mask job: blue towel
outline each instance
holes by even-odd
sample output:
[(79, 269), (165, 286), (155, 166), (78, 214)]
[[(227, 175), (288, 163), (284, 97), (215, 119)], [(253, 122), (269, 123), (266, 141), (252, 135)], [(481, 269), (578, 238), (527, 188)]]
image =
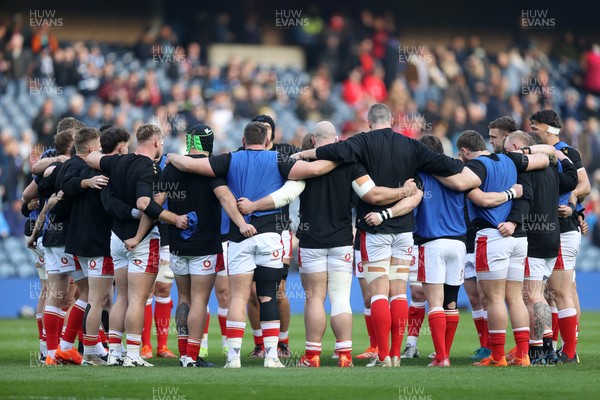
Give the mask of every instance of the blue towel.
[(198, 227), (198, 218), (196, 212), (192, 212), (188, 213), (188, 228), (180, 233), (183, 239), (187, 240), (197, 231)]

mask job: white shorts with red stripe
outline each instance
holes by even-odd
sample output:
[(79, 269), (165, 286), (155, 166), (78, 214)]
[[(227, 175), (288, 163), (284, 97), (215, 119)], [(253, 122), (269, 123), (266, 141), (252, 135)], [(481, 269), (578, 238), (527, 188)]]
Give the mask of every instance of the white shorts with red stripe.
[(228, 275), (244, 274), (253, 272), (257, 265), (272, 268), (283, 268), (282, 258), (283, 252), (283, 247), (280, 234), (273, 232), (269, 232), (256, 235), (239, 242), (229, 242), (228, 253)]
[(125, 244), (116, 234), (111, 233), (111, 254), (115, 270), (122, 268), (128, 268), (128, 272), (139, 273), (157, 274), (159, 269), (160, 249), (160, 236), (157, 227), (154, 227), (138, 245), (134, 249), (130, 251), (126, 249)]
[(364, 279), (364, 271), (363, 264), (361, 258), (361, 254), (360, 250), (354, 250), (353, 268), (355, 276), (360, 279)]
[[(42, 237), (39, 237), (36, 241), (34, 248), (30, 249), (33, 253), (35, 257), (36, 261), (36, 267), (40, 280), (44, 280), (48, 279), (47, 273), (45, 265), (46, 262), (44, 252), (44, 248), (42, 242)], [(26, 242), (31, 237), (25, 236)]]
[(283, 246), (283, 259), (291, 259), (293, 255), (292, 242), (292, 231), (290, 230), (283, 230), (281, 234), (281, 239)]
[(225, 269), (223, 257), (223, 253), (218, 253), (218, 254), (199, 256), (183, 256), (171, 254), (170, 267), (175, 275), (213, 275)]
[(222, 244), (223, 251), (222, 255), (223, 259), (223, 269), (217, 271), (217, 275), (220, 276), (227, 276), (227, 272), (228, 254), (228, 241), (223, 241)]
[(89, 257), (78, 256), (77, 258), (80, 264), (87, 267), (88, 277), (101, 278), (112, 278), (114, 275), (114, 265), (111, 256)]
[(417, 277), (418, 275), (418, 270), (419, 250), (419, 246), (414, 245), (412, 251), (412, 257), (409, 270), (409, 279), (408, 281), (410, 286), (417, 286), (422, 287), (422, 283), (418, 281)]
[(571, 231), (560, 234), (560, 247), (554, 270), (574, 270), (575, 268), (577, 255), (580, 249), (581, 243), (581, 233), (578, 231)]
[(410, 232), (391, 234), (372, 234), (368, 232), (361, 231), (360, 236), (361, 258), (363, 263), (368, 262), (373, 262), (387, 260), (391, 257), (405, 261), (407, 266), (411, 261), (414, 242), (412, 233)]
[[(42, 238), (40, 237), (36, 239), (35, 246), (29, 250), (34, 254), (36, 261), (36, 262), (40, 267), (44, 268), (45, 264), (44, 252), (43, 249)], [(26, 243), (30, 238), (30, 236), (25, 236)]]
[(77, 258), (72, 255), (65, 252), (63, 247), (46, 247), (45, 250), (47, 272), (50, 274), (69, 274), (74, 281), (78, 281), (87, 277), (87, 265), (85, 271), (82, 267)]
[(343, 272), (349, 273), (352, 269), (353, 249), (352, 245), (321, 249), (303, 248), (298, 248), (298, 261), (300, 273), (312, 273), (332, 271)]
[(460, 286), (464, 281), (464, 270), (466, 251), (466, 247), (463, 241), (451, 239), (439, 239), (427, 242), (419, 246), (418, 270), (417, 281), (432, 284), (446, 284), (454, 286)]
[(482, 280), (500, 280), (523, 281), (524, 277), (525, 259), (527, 252), (527, 238), (503, 237), (497, 229), (491, 228), (478, 230), (476, 237), (475, 246), (475, 264), (477, 279)]
[(541, 281), (546, 281), (550, 277), (557, 261), (557, 257), (549, 258), (544, 258), (526, 257), (525, 264), (524, 280)]
[(465, 263), (464, 278), (465, 280), (470, 279), (476, 278), (475, 263), (475, 253), (467, 253), (465, 257)]

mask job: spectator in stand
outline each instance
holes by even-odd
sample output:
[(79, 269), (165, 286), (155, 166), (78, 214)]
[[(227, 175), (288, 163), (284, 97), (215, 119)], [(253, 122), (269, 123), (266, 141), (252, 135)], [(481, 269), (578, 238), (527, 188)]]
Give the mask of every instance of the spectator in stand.
[(61, 119), (68, 117), (72, 117), (81, 120), (85, 118), (85, 114), (83, 110), (84, 110), (85, 100), (83, 96), (78, 94), (72, 96), (69, 102), (69, 107), (67, 111), (61, 115)]
[(47, 149), (53, 146), (54, 142), (54, 136), (56, 133), (56, 129), (58, 121), (54, 113), (54, 105), (52, 99), (46, 99), (43, 103), (38, 114), (33, 120), (32, 127), (37, 136), (37, 142)]
[(600, 45), (594, 44), (591, 49), (584, 56), (582, 64), (582, 68), (585, 72), (584, 81), (584, 89), (591, 93), (596, 95), (600, 95)]
[(52, 33), (48, 24), (48, 22), (44, 22), (42, 25), (34, 35), (32, 39), (31, 47), (34, 53), (40, 53), (44, 49), (48, 49), (51, 53), (55, 51), (59, 48), (59, 44), (57, 39)]
[(24, 39), (22, 35), (18, 33), (14, 33), (7, 45), (7, 49), (8, 75), (10, 84), (14, 87), (15, 95), (25, 94), (26, 86), (26, 80), (31, 72), (33, 65), (33, 60), (31, 52), (23, 46), (24, 44)]
[(362, 91), (376, 102), (380, 103), (384, 102), (387, 98), (387, 92), (385, 84), (383, 80), (384, 75), (384, 71), (383, 67), (379, 64), (377, 64), (374, 70), (373, 74), (365, 76), (362, 83)]
[(342, 98), (348, 105), (355, 106), (361, 101), (364, 95), (363, 87), (361, 83), (362, 79), (362, 74), (361, 69), (357, 67), (352, 70), (348, 76), (348, 78), (343, 82), (342, 89)]

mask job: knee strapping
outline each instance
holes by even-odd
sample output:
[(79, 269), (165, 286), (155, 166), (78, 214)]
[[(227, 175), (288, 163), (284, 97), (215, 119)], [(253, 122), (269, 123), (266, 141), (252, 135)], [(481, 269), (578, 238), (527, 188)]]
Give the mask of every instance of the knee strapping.
[(352, 314), (352, 311), (350, 303), (350, 297), (352, 274), (341, 272), (333, 271), (328, 273), (328, 291), (331, 304), (331, 317), (344, 313)]
[[(460, 286), (453, 286), (445, 284), (444, 285), (444, 299), (443, 306), (444, 310), (457, 309), (457, 302)], [(454, 303), (453, 307), (451, 308), (448, 306), (453, 303)]]
[(282, 271), (281, 269), (270, 268), (259, 266), (255, 270), (254, 279), (256, 282), (256, 292), (260, 305), (260, 321), (266, 321), (279, 320), (279, 310), (277, 304), (277, 295), (279, 283), (281, 281)]

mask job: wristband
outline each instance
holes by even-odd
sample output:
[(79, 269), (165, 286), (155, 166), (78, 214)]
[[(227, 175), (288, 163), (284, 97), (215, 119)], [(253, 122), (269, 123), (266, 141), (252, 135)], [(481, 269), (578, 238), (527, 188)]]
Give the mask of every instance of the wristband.
[(527, 147), (524, 147), (520, 149), (523, 151), (523, 154), (532, 154), (531, 149), (528, 145)]
[(516, 192), (512, 187), (511, 189), (504, 191), (504, 193), (507, 197), (506, 201), (508, 201), (514, 199), (516, 196)]
[(571, 208), (574, 213), (575, 210), (575, 206), (572, 202), (568, 202), (567, 206)]
[(389, 208), (379, 212), (380, 215), (383, 221), (393, 218), (393, 213), (391, 209)]

